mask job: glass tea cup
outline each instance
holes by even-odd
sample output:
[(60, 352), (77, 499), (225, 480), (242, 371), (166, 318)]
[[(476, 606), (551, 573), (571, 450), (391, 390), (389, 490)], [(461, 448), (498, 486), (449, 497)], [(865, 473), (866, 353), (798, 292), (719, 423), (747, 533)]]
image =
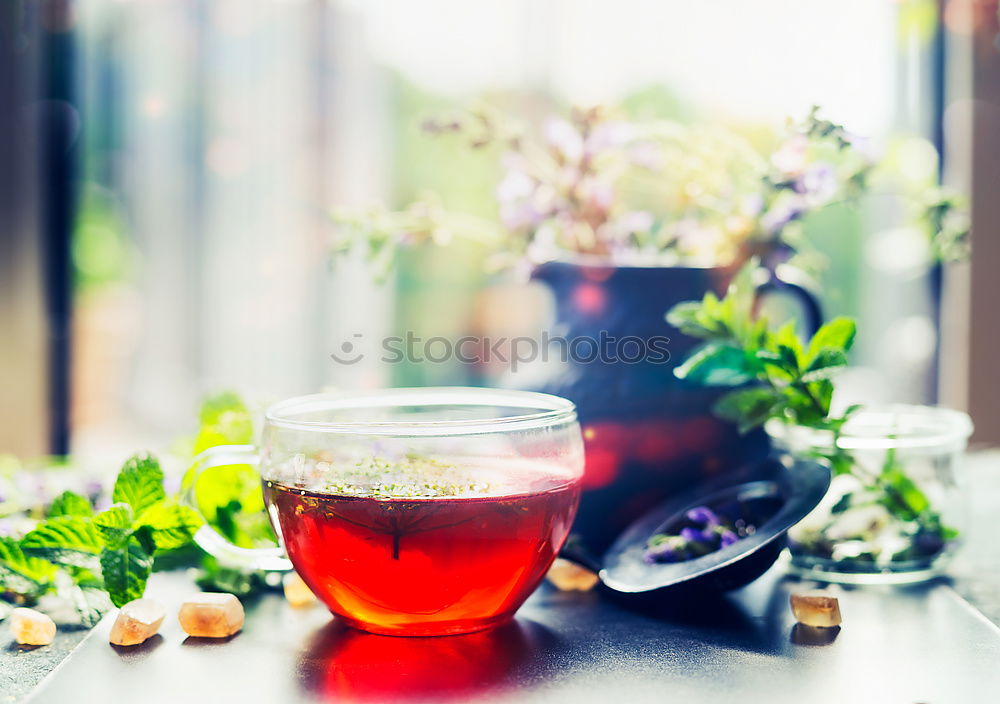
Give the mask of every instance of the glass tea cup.
[(197, 544), (226, 564), (274, 571), (293, 567), (319, 599), (351, 626), (374, 633), (417, 636), (469, 633), (507, 622), (542, 579), (568, 535), (578, 506), (583, 465), (583, 443), (573, 404), (555, 396), (526, 392), (444, 387), (305, 396), (277, 403), (266, 411), (260, 446), (219, 446), (197, 457), (187, 499), (194, 507), (199, 474), (213, 467), (250, 464), (260, 469), (266, 509), (281, 547), (245, 548), (234, 546), (209, 524), (196, 535)]

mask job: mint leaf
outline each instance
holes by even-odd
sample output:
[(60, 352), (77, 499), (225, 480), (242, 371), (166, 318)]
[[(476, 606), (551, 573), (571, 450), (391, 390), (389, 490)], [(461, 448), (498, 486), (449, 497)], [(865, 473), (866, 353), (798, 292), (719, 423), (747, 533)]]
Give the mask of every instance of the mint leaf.
[(814, 357), (801, 377), (802, 382), (813, 382), (828, 379), (848, 365), (847, 355), (841, 350), (830, 348), (824, 348)]
[(169, 550), (181, 547), (189, 542), (202, 523), (200, 516), (190, 507), (167, 501), (157, 504), (144, 512), (137, 520), (137, 525), (148, 527), (151, 531), (151, 537), (157, 550)]
[[(263, 544), (275, 545), (276, 541), (265, 513), (260, 477), (256, 469), (249, 465), (226, 465), (210, 468), (199, 477), (194, 491), (200, 513), (218, 530), (232, 542), (241, 547), (257, 547)], [(189, 470), (182, 486), (190, 487), (194, 480), (193, 475)]]
[[(729, 332), (728, 327), (721, 321), (715, 319), (705, 312), (705, 301), (701, 302), (685, 302), (677, 304), (667, 313), (666, 319), (669, 324), (677, 328), (684, 334), (701, 339), (710, 339), (728, 336)], [(710, 293), (706, 295), (706, 300), (717, 301), (714, 295)]]
[(103, 589), (103, 579), (100, 577), (99, 562), (94, 571), (89, 568), (67, 565), (63, 566), (63, 571), (69, 575), (77, 585), (83, 588), (90, 588)]
[(56, 566), (42, 559), (25, 555), (17, 541), (7, 537), (0, 537), (0, 582), (6, 590), (32, 598), (39, 596), (47, 591), (52, 584), (58, 570)]
[(755, 387), (731, 392), (720, 399), (712, 410), (721, 418), (737, 423), (740, 432), (745, 433), (760, 426), (775, 413), (776, 408), (780, 407), (782, 400), (781, 394), (773, 389), (765, 387)]
[(63, 597), (72, 604), (78, 615), (82, 626), (90, 628), (96, 625), (110, 608), (112, 604), (108, 594), (102, 586), (96, 587), (85, 587), (78, 586), (68, 589), (62, 593)]
[(779, 328), (771, 337), (770, 347), (779, 354), (782, 362), (789, 371), (801, 369), (805, 356), (805, 352), (796, 330), (795, 322), (790, 320)]
[(89, 500), (82, 496), (71, 491), (65, 491), (52, 502), (47, 513), (47, 517), (72, 516), (90, 516), (94, 513)]
[(742, 350), (731, 345), (709, 342), (693, 354), (681, 365), (674, 370), (675, 377), (710, 386), (738, 386), (754, 379), (753, 370), (748, 367), (746, 358)]
[(165, 498), (166, 494), (163, 485), (164, 476), (157, 460), (150, 456), (142, 456), (136, 455), (126, 461), (115, 482), (112, 498), (115, 503), (125, 503), (130, 505), (135, 514), (140, 514), (146, 509)]
[(89, 628), (97, 624), (103, 615), (111, 606), (109, 598), (103, 588), (103, 583), (99, 580), (93, 581), (93, 574), (88, 578), (69, 572), (65, 571), (58, 574), (56, 580), (56, 595), (74, 608), (82, 626)]
[(126, 542), (131, 533), (134, 517), (133, 508), (127, 503), (117, 503), (93, 517), (93, 521), (101, 540), (107, 547), (118, 548)]
[(845, 353), (851, 349), (856, 335), (856, 324), (854, 320), (846, 317), (838, 317), (823, 325), (814, 335), (809, 344), (808, 351), (808, 359), (813, 360), (824, 350), (832, 349)]
[(914, 520), (930, 508), (930, 503), (927, 497), (914, 481), (905, 474), (902, 468), (897, 465), (892, 465), (885, 468), (879, 476), (879, 483), (886, 495), (879, 501), (897, 514), (908, 520)]
[(207, 397), (203, 401), (199, 413), (199, 421), (202, 426), (216, 424), (227, 414), (234, 412), (243, 413), (247, 411), (246, 407), (240, 396), (232, 391), (223, 391)]
[(198, 434), (195, 440), (194, 452), (199, 453), (211, 447), (227, 444), (246, 444), (253, 441), (253, 417), (239, 396), (231, 392), (224, 392), (208, 398), (203, 403), (200, 414), (200, 425)]
[(226, 592), (242, 597), (263, 589), (266, 585), (259, 572), (249, 572), (233, 568), (220, 566), (215, 558), (206, 557), (203, 562), (202, 569), (196, 578), (196, 583), (202, 590), (212, 592)]
[(103, 545), (93, 522), (88, 518), (76, 515), (67, 515), (48, 519), (40, 523), (22, 539), (20, 545), (26, 555), (42, 558), (54, 563), (96, 569)]
[(152, 571), (153, 559), (138, 537), (133, 536), (120, 546), (105, 548), (101, 556), (101, 564), (105, 588), (113, 604), (119, 607), (143, 595), (146, 583)]

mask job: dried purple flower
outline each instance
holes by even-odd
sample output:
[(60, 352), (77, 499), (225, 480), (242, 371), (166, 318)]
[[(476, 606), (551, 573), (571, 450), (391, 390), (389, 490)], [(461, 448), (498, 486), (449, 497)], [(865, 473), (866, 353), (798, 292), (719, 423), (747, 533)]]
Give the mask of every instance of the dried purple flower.
[(719, 518), (711, 509), (705, 506), (699, 506), (689, 510), (686, 514), (686, 519), (703, 527), (719, 525)]
[(724, 548), (736, 543), (740, 539), (737, 534), (730, 530), (725, 530), (721, 533), (720, 540), (720, 548)]
[(661, 535), (655, 537), (647, 547), (643, 557), (644, 561), (648, 564), (667, 562), (675, 562), (687, 559), (686, 548), (686, 541), (679, 536), (671, 536)]
[(699, 543), (706, 542), (707, 538), (705, 532), (696, 528), (686, 527), (680, 531), (680, 537), (690, 543)]

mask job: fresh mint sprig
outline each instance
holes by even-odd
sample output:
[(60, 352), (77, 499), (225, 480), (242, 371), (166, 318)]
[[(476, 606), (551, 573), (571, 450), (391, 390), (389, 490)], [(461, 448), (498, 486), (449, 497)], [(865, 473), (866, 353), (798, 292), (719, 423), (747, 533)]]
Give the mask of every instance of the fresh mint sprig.
[(832, 377), (846, 366), (856, 332), (855, 320), (841, 317), (826, 323), (804, 345), (791, 321), (776, 330), (770, 330), (766, 317), (753, 315), (755, 291), (753, 276), (759, 268), (755, 260), (740, 269), (722, 300), (710, 292), (699, 302), (682, 302), (668, 312), (666, 320), (684, 333), (706, 341), (674, 372), (677, 377), (705, 385), (739, 387), (721, 398), (714, 409), (718, 415), (737, 424), (741, 432), (747, 432), (762, 425), (771, 418), (780, 418), (790, 423), (837, 431), (854, 409), (840, 416), (831, 416), (830, 407), (833, 391)]
[(773, 331), (765, 317), (754, 315), (755, 275), (760, 269), (758, 262), (752, 259), (738, 272), (722, 300), (709, 291), (701, 301), (682, 302), (667, 312), (667, 321), (688, 335), (705, 341), (674, 371), (677, 377), (708, 386), (737, 387), (717, 401), (713, 411), (723, 419), (736, 423), (742, 433), (758, 428), (771, 419), (832, 433), (831, 447), (815, 454), (829, 463), (834, 474), (851, 474), (859, 479), (876, 500), (900, 521), (916, 523), (922, 531), (946, 540), (954, 538), (958, 533), (941, 523), (940, 514), (933, 509), (926, 495), (908, 475), (892, 451), (888, 451), (879, 472), (867, 472), (838, 442), (843, 426), (861, 407), (854, 404), (838, 414), (830, 412), (834, 388), (833, 378), (848, 365), (848, 355), (857, 333), (854, 319), (838, 317), (823, 325), (806, 343), (801, 340), (792, 321)]
[(58, 593), (74, 603), (84, 623), (90, 625), (101, 612), (99, 595), (118, 607), (142, 595), (153, 566), (154, 556), (163, 551), (181, 547), (190, 542), (201, 521), (196, 512), (168, 497), (163, 485), (163, 473), (157, 460), (150, 456), (137, 455), (126, 461), (115, 481), (112, 497), (114, 504), (95, 515), (88, 499), (67, 491), (52, 503), (45, 518), (19, 541), (9, 538), (0, 539), (0, 590), (15, 596), (16, 600), (31, 602), (48, 593)]

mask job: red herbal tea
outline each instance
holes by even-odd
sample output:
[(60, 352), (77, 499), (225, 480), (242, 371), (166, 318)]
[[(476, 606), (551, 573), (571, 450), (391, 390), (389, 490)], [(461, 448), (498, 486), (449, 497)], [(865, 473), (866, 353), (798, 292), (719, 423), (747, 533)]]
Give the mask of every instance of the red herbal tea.
[(556, 468), (537, 464), (500, 463), (458, 468), (410, 458), (399, 462), (369, 460), (347, 471), (323, 467), (321, 487), (302, 480), (290, 485), (271, 480), (264, 481), (265, 498), (274, 525), (297, 572), (320, 599), (349, 624), (372, 632), (403, 635), (429, 635), (471, 632), (506, 622), (538, 585), (567, 536), (578, 505), (579, 479)]

